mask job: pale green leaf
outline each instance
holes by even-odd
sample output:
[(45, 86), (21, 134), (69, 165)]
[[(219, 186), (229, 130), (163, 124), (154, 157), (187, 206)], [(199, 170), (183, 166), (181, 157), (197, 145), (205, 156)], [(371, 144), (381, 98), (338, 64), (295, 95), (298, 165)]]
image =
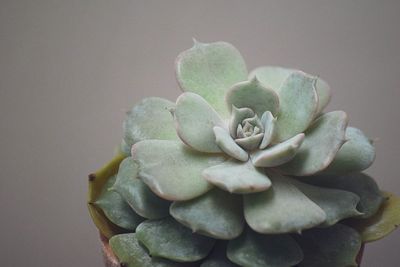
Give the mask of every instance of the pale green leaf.
[(219, 126), (225, 128), (224, 122), (222, 120), (213, 108), (199, 95), (192, 93), (184, 93), (178, 97), (174, 114), (177, 132), (182, 141), (189, 146), (198, 151), (210, 153), (220, 153), (221, 151), (215, 140), (215, 136), (213, 130), (214, 126)]
[(113, 251), (116, 255), (120, 262), (121, 266), (132, 267), (190, 267), (190, 266), (194, 267), (195, 265), (184, 263), (173, 262), (167, 260), (149, 256), (146, 250), (138, 241), (135, 233), (125, 234), (117, 235), (112, 237), (109, 242), (111, 247)]
[(111, 245), (112, 250), (119, 260), (121, 264), (124, 264), (128, 267), (152, 267), (151, 257), (148, 255), (146, 251), (138, 241), (136, 238), (136, 234), (132, 233), (128, 234), (122, 234), (113, 236), (109, 241), (110, 247)]
[(240, 146), (245, 149), (250, 151), (254, 150), (259, 147), (260, 144), (264, 136), (264, 133), (260, 133), (247, 137), (239, 138), (235, 139), (235, 142)]
[(239, 124), (241, 124), (244, 119), (253, 117), (256, 115), (255, 114), (251, 109), (247, 108), (238, 108), (234, 106), (232, 106), (231, 114), (229, 124), (229, 130), (232, 137), (235, 138), (237, 137), (237, 131)]
[(336, 189), (339, 189), (347, 191), (352, 192), (360, 197), (359, 205), (358, 203), (357, 208), (362, 214), (361, 217), (366, 218), (370, 217), (377, 212), (384, 199), (380, 190), (376, 182), (372, 178), (365, 174), (361, 173), (355, 173), (341, 176), (317, 176), (305, 177), (302, 179), (304, 182), (319, 186)]
[(217, 42), (208, 44), (196, 42), (193, 47), (181, 53), (176, 60), (176, 73), (178, 82), (183, 90), (196, 93), (200, 95), (204, 98), (222, 115), (228, 117), (228, 110), (225, 104), (224, 97), (227, 90), (236, 83), (247, 79), (247, 69), (244, 61), (238, 50), (229, 43), (221, 42)]
[(139, 177), (149, 186), (152, 191), (162, 198), (168, 200), (177, 201), (188, 200), (194, 198), (203, 194), (212, 188), (212, 185), (205, 180), (201, 175), (202, 171), (207, 168), (221, 163), (225, 160), (224, 156), (201, 153), (192, 150), (180, 142), (160, 140), (147, 140), (138, 143), (133, 146), (132, 153), (132, 157), (139, 163)]
[(264, 149), (272, 142), (275, 126), (277, 119), (274, 117), (273, 116), (271, 112), (267, 111), (262, 115), (261, 119), (261, 123), (263, 127), (264, 131), (264, 135), (260, 145), (259, 148), (260, 149)]
[(314, 77), (309, 76), (302, 72), (298, 71), (290, 74), (283, 84), (279, 92), (280, 109), (275, 126), (274, 141), (276, 143), (281, 142), (290, 138), (297, 134), (304, 132), (313, 120), (316, 114), (318, 105), (318, 98), (314, 86), (316, 81)]
[(130, 230), (135, 230), (136, 228), (144, 219), (133, 211), (132, 209), (117, 192), (110, 190), (111, 186), (115, 183), (116, 177), (112, 175), (109, 179), (105, 185), (102, 193), (99, 197), (94, 204), (102, 209), (107, 218), (112, 222), (120, 227)]
[(192, 233), (191, 230), (177, 222), (173, 218), (170, 217), (159, 220), (147, 220), (139, 225), (136, 230), (136, 238), (148, 249), (150, 256), (159, 257), (179, 262), (192, 262), (197, 261), (206, 257), (213, 247), (215, 240), (198, 234)]
[(278, 166), (287, 162), (294, 158), (298, 151), (304, 139), (305, 134), (301, 133), (283, 142), (267, 148), (263, 150), (259, 150), (251, 154), (251, 160), (256, 167), (273, 167)]
[(340, 148), (345, 141), (345, 131), (348, 121), (346, 113), (342, 111), (333, 111), (320, 116), (305, 133), (305, 139), (296, 156), (288, 163), (280, 167), (285, 173), (297, 176), (307, 176), (312, 175), (326, 168), (330, 164)]
[(356, 209), (358, 203), (360, 199), (359, 196), (351, 192), (342, 190), (325, 188), (311, 185), (297, 181), (296, 179), (291, 179), (291, 183), (303, 192), (306, 196), (320, 207), (325, 213), (327, 217), (325, 222), (319, 226), (323, 227), (330, 226), (345, 218), (354, 217), (362, 214)]
[(263, 86), (256, 78), (255, 78), (250, 81), (246, 81), (235, 84), (227, 93), (225, 98), (228, 108), (231, 109), (233, 105), (237, 108), (248, 108), (255, 112), (260, 118), (265, 111), (270, 111), (274, 115), (278, 114), (279, 106), (279, 97), (273, 90)]
[(356, 128), (351, 127), (347, 127), (346, 132), (346, 138), (347, 140), (338, 152), (335, 157), (331, 164), (322, 172), (325, 174), (335, 174), (335, 175), (361, 171), (367, 169), (373, 162), (375, 158), (375, 149), (371, 141), (366, 137), (362, 131)]
[(298, 264), (303, 258), (303, 254), (300, 248), (290, 235), (283, 234), (279, 235), (265, 235), (259, 234), (248, 228), (239, 238), (229, 241), (228, 245), (227, 254), (228, 258), (239, 265), (246, 267), (289, 267)]
[(270, 187), (271, 183), (269, 179), (262, 171), (255, 168), (250, 161), (245, 163), (238, 161), (231, 160), (215, 166), (205, 169), (202, 173), (203, 177), (208, 181), (218, 187), (226, 191), (233, 193), (251, 193), (263, 191)]
[(125, 159), (121, 162), (116, 181), (112, 188), (113, 190), (117, 191), (132, 208), (140, 215), (149, 219), (156, 219), (165, 217), (169, 215), (169, 208), (170, 202), (160, 198), (151, 191), (146, 184), (138, 178), (138, 166), (134, 160), (130, 157)]
[[(289, 77), (289, 75), (298, 70), (279, 67), (273, 66), (266, 66), (257, 68), (250, 73), (249, 78), (250, 80), (256, 76), (259, 81), (267, 87), (274, 89), (278, 94), (284, 81)], [(322, 79), (318, 78), (315, 85), (318, 98), (318, 106), (317, 113), (320, 113), (326, 107), (329, 102), (331, 98), (331, 94), (329, 85)]]
[(228, 193), (215, 188), (198, 198), (182, 202), (175, 202), (171, 205), (170, 212), (172, 216), (182, 224), (190, 228), (194, 232), (218, 239), (225, 239), (227, 240), (235, 238), (240, 235), (243, 230), (244, 224), (242, 201), (240, 196)]
[(216, 142), (220, 149), (228, 155), (238, 160), (243, 161), (247, 161), (249, 157), (248, 153), (239, 146), (232, 138), (227, 130), (223, 128), (216, 126), (213, 129), (215, 136)]
[(170, 110), (174, 108), (175, 104), (172, 102), (162, 98), (152, 97), (144, 99), (136, 105), (128, 112), (123, 124), (124, 132), (124, 140), (127, 146), (130, 147), (135, 143), (144, 140), (151, 139), (174, 140), (178, 140), (175, 129), (172, 114), (171, 116)]
[(271, 234), (276, 234), (297, 232), (314, 227), (322, 223), (326, 220), (326, 213), (306, 196), (285, 177), (273, 171), (267, 173), (271, 180), (272, 184), (271, 188), (263, 192), (244, 195), (244, 210), (245, 218), (249, 226), (254, 230), (260, 233)]

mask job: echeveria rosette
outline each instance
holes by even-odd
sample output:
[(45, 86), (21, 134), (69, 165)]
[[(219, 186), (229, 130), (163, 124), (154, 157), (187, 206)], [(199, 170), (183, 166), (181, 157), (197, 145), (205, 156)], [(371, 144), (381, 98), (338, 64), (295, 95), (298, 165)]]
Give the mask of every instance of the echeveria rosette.
[(177, 79), (184, 92), (175, 103), (161, 98), (148, 98), (133, 107), (124, 123), (124, 138), (121, 149), (127, 156), (120, 165), (118, 174), (103, 186), (102, 192), (93, 203), (116, 227), (135, 233), (117, 235), (111, 238), (110, 243), (118, 258), (129, 266), (208, 266), (354, 266), (356, 256), (362, 243), (378, 239), (390, 232), (399, 220), (395, 207), (399, 201), (386, 201), (372, 177), (359, 173), (371, 165), (375, 157), (375, 150), (369, 139), (358, 129), (349, 126), (346, 113), (342, 111), (322, 112), (330, 99), (330, 89), (326, 82), (319, 78), (297, 70), (268, 66), (258, 68), (248, 74), (244, 60), (236, 48), (225, 42), (206, 44), (196, 42), (193, 47), (179, 55), (176, 62)]

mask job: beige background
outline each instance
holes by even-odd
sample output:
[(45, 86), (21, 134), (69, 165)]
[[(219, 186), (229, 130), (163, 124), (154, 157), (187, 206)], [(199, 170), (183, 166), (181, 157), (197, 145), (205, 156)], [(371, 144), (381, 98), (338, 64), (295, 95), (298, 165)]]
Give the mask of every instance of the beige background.
[[(375, 165), (367, 172), (373, 175), (383, 188), (400, 194), (399, 160), (400, 70), (400, 1), (393, 0), (293, 1), (271, 0), (257, 1), (172, 1), (48, 0), (0, 0), (0, 11), (0, 231), (1, 242), (0, 256), (3, 266), (101, 266), (97, 233), (88, 216), (85, 204), (86, 175), (100, 166), (110, 158), (121, 137), (121, 124), (125, 111), (142, 98), (148, 96), (160, 96), (173, 100), (179, 93), (174, 76), (174, 58), (181, 51), (192, 46), (191, 38), (195, 37), (204, 42), (224, 40), (232, 43), (240, 49), (251, 68), (264, 64), (277, 64), (298, 68), (319, 75), (329, 82), (333, 89), (334, 97), (328, 109), (342, 109), (348, 112), (352, 125), (359, 127), (372, 137), (381, 139), (376, 143), (378, 155)], [(364, 267), (399, 266), (400, 230), (383, 241), (367, 246)]]

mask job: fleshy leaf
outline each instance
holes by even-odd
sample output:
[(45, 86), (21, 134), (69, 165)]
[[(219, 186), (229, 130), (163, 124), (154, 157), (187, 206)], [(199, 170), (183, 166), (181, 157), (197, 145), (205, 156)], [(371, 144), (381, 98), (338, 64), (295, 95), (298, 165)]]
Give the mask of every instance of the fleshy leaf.
[(132, 267), (188, 267), (193, 265), (185, 263), (186, 264), (166, 260), (149, 256), (146, 250), (138, 241), (135, 233), (125, 234), (117, 235), (112, 237), (109, 242), (111, 247), (113, 251), (116, 255), (120, 262), (121, 266)]
[(318, 104), (318, 97), (315, 90), (315, 78), (307, 75), (304, 73), (299, 71), (291, 73), (281, 86), (279, 93), (280, 109), (275, 126), (274, 141), (276, 143), (281, 142), (297, 134), (304, 132), (308, 127), (316, 115)]
[(230, 116), (229, 129), (230, 133), (233, 138), (236, 138), (237, 136), (237, 130), (238, 126), (243, 120), (247, 118), (254, 117), (255, 114), (254, 113), (251, 109), (247, 108), (238, 108), (234, 106), (232, 106), (231, 117)]
[(367, 169), (373, 162), (375, 158), (375, 149), (371, 141), (365, 136), (361, 130), (349, 126), (346, 130), (346, 139), (348, 140), (341, 148), (336, 155), (334, 159), (330, 165), (322, 172), (325, 174), (335, 174), (335, 175), (361, 171)]
[(108, 238), (116, 234), (123, 233), (125, 230), (112, 223), (104, 214), (104, 212), (94, 204), (94, 203), (102, 193), (104, 186), (110, 177), (111, 177), (117, 173), (120, 162), (124, 159), (125, 155), (119, 152), (111, 161), (106, 164), (99, 170), (89, 175), (88, 198), (88, 209), (91, 217), (94, 223), (99, 230), (101, 234)]
[(118, 192), (123, 198), (135, 211), (135, 212), (144, 217), (150, 219), (157, 219), (165, 217), (169, 215), (169, 208), (170, 202), (160, 198), (151, 191), (146, 184), (137, 177), (139, 171), (138, 166), (134, 160), (130, 157), (125, 159), (121, 162), (116, 181), (112, 188), (114, 190)]
[(231, 193), (251, 193), (263, 191), (271, 186), (271, 182), (267, 176), (259, 170), (252, 165), (250, 161), (245, 163), (231, 160), (215, 166), (205, 169), (202, 173), (203, 177), (208, 181), (218, 187), (222, 189)]
[(346, 113), (342, 111), (334, 111), (322, 115), (315, 121), (305, 133), (305, 139), (296, 156), (288, 163), (280, 167), (285, 173), (298, 176), (307, 176), (312, 175), (326, 168), (330, 164), (340, 148), (345, 141), (345, 131), (348, 121)]
[(247, 137), (235, 139), (235, 142), (240, 146), (245, 149), (250, 151), (255, 149), (258, 148), (264, 136), (264, 134), (262, 133), (258, 133), (260, 134), (257, 134)]
[(210, 254), (203, 262), (200, 266), (201, 267), (239, 267), (239, 266), (229, 260), (226, 255), (227, 251), (227, 242), (219, 241), (217, 241), (212, 252)]
[(275, 128), (276, 118), (274, 118), (271, 112), (267, 111), (262, 115), (261, 120), (261, 121), (264, 131), (264, 135), (261, 143), (259, 147), (260, 149), (264, 149), (270, 144), (273, 139), (274, 130)]
[(249, 157), (248, 153), (239, 146), (232, 138), (227, 130), (223, 128), (217, 126), (213, 128), (213, 129), (215, 136), (217, 145), (219, 146), (221, 150), (225, 152), (228, 155), (238, 160), (243, 161), (247, 161)]
[(278, 166), (287, 162), (291, 160), (295, 156), (299, 149), (304, 139), (305, 134), (301, 133), (283, 142), (270, 147), (263, 150), (259, 150), (251, 154), (251, 160), (256, 167), (273, 167)]
[(353, 217), (361, 215), (361, 213), (357, 211), (356, 207), (360, 199), (357, 195), (351, 192), (342, 190), (319, 187), (300, 182), (295, 179), (291, 179), (289, 178), (292, 184), (296, 186), (301, 191), (311, 200), (319, 206), (325, 213), (327, 217), (325, 222), (319, 226), (325, 227), (333, 225), (339, 221), (346, 218)]
[(347, 191), (352, 192), (360, 197), (360, 200), (356, 208), (363, 214), (359, 217), (366, 218), (370, 217), (377, 212), (384, 199), (381, 192), (376, 183), (372, 178), (365, 174), (361, 173), (355, 173), (342, 176), (320, 176), (304, 177), (301, 181), (315, 185), (330, 188), (343, 190)]
[(96, 200), (95, 205), (101, 208), (108, 219), (120, 227), (130, 230), (135, 230), (136, 228), (144, 219), (134, 212), (131, 208), (118, 193), (110, 190), (111, 186), (115, 183), (116, 177), (114, 176), (109, 179), (105, 185), (102, 193), (98, 199)]
[(227, 93), (225, 98), (227, 103), (228, 108), (231, 109), (233, 105), (238, 108), (249, 108), (255, 112), (260, 118), (265, 111), (269, 111), (273, 114), (276, 115), (279, 109), (279, 97), (273, 90), (263, 86), (259, 82), (256, 78), (255, 78), (250, 81), (246, 81), (235, 84)]
[(175, 105), (173, 102), (162, 98), (152, 97), (150, 98), (146, 98), (136, 105), (128, 112), (123, 124), (124, 132), (124, 140), (127, 146), (130, 147), (135, 143), (140, 141), (149, 139), (172, 140), (178, 140), (174, 126), (173, 119), (169, 110), (174, 109)]
[(222, 156), (199, 153), (190, 149), (180, 142), (161, 140), (145, 140), (134, 145), (132, 149), (132, 156), (139, 164), (139, 177), (149, 186), (152, 191), (162, 198), (167, 200), (178, 201), (188, 200), (194, 198), (203, 194), (212, 188), (212, 185), (205, 180), (201, 175), (202, 171), (207, 168), (221, 163), (226, 159)]
[(174, 114), (177, 132), (182, 141), (189, 146), (198, 151), (210, 153), (220, 153), (221, 150), (215, 141), (215, 136), (213, 130), (213, 126), (219, 126), (225, 128), (224, 123), (214, 109), (199, 95), (192, 93), (184, 93), (178, 97)]
[(148, 249), (150, 256), (160, 257), (179, 262), (193, 262), (205, 258), (211, 250), (214, 244), (215, 240), (204, 236), (193, 233), (189, 229), (175, 221), (173, 218), (169, 217), (159, 220), (147, 220), (139, 225), (136, 230), (136, 238)]
[(236, 83), (247, 79), (247, 70), (246, 65), (241, 55), (237, 49), (229, 43), (221, 42), (209, 43), (211, 44), (200, 43), (196, 41), (192, 48), (181, 53), (176, 60), (176, 73), (178, 82), (183, 90), (196, 93), (200, 95), (204, 98), (223, 116), (228, 117), (228, 110), (224, 102), (224, 98), (226, 91)]
[(129, 145), (124, 141), (126, 140), (122, 139), (119, 149), (124, 156), (130, 156), (131, 150), (131, 145)]
[(121, 264), (125, 264), (128, 267), (149, 267), (153, 266), (151, 261), (151, 257), (147, 253), (146, 251), (138, 241), (136, 238), (136, 234), (132, 233), (127, 234), (123, 234), (114, 236), (108, 241), (111, 247), (113, 252), (115, 253)]
[[(283, 83), (292, 73), (298, 71), (298, 70), (279, 67), (271, 66), (266, 66), (257, 68), (250, 73), (249, 78), (250, 80), (256, 76), (259, 80), (265, 86), (274, 89), (279, 95), (279, 91)], [(329, 85), (322, 79), (318, 78), (315, 85), (318, 96), (318, 106), (317, 113), (320, 113), (326, 107), (329, 102), (331, 98), (331, 94)]]
[(327, 82), (319, 78), (318, 78), (316, 83), (315, 85), (318, 96), (319, 101), (318, 106), (317, 114), (321, 113), (324, 109), (329, 103), (331, 99), (331, 91), (330, 87)]
[(283, 234), (279, 235), (262, 235), (255, 232), (248, 228), (239, 238), (229, 241), (227, 251), (227, 255), (230, 260), (241, 266), (262, 267), (274, 267), (293, 266), (299, 263), (303, 258), (303, 254), (300, 248), (290, 235)]
[(299, 265), (299, 267), (319, 267), (324, 266), (324, 267), (353, 266), (357, 266), (356, 259), (358, 253), (361, 247), (361, 237), (355, 230), (347, 226), (339, 224), (326, 228), (316, 228), (306, 231), (301, 235), (296, 235), (295, 237), (303, 250), (304, 256), (304, 260)]
[(383, 238), (389, 234), (396, 229), (397, 229), (400, 224), (400, 198), (388, 192), (384, 192), (385, 200), (380, 208), (376, 214), (371, 217), (367, 219), (358, 219), (350, 220), (349, 225), (354, 228), (358, 230), (362, 237), (362, 241), (365, 243), (368, 242), (372, 242)]
[(272, 187), (266, 191), (258, 193), (244, 195), (244, 210), (245, 218), (249, 226), (254, 230), (260, 233), (269, 234), (276, 234), (297, 232), (314, 227), (324, 222), (326, 218), (325, 212), (317, 205), (313, 202), (298, 189), (286, 178), (273, 171), (267, 173), (272, 183)]
[(280, 67), (270, 66), (262, 66), (264, 67), (259, 67), (251, 71), (249, 75), (249, 79), (253, 79), (255, 77), (265, 86), (270, 88), (274, 90), (278, 93), (282, 85), (289, 76), (291, 74), (297, 70)]
[(192, 231), (218, 239), (233, 239), (240, 235), (243, 230), (244, 224), (242, 201), (240, 196), (227, 193), (216, 188), (197, 198), (183, 202), (175, 202), (171, 205), (170, 212), (173, 217), (185, 226), (189, 227)]

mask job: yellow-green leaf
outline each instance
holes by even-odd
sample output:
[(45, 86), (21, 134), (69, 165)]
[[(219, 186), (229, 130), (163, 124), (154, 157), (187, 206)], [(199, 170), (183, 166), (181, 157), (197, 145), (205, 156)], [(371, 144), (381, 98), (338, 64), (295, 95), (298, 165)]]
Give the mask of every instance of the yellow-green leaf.
[(117, 173), (120, 162), (126, 157), (120, 152), (112, 159), (112, 160), (96, 172), (89, 175), (88, 201), (88, 207), (90, 215), (94, 223), (99, 230), (105, 237), (109, 238), (115, 234), (124, 232), (124, 230), (117, 226), (107, 219), (102, 210), (97, 207), (93, 204), (101, 194), (102, 190), (108, 179)]
[(383, 192), (384, 196), (386, 199), (383, 203), (378, 212), (373, 216), (367, 219), (357, 220), (351, 220), (348, 224), (359, 231), (362, 237), (363, 243), (372, 242), (381, 239), (388, 235), (397, 228), (400, 224), (400, 197), (396, 196), (389, 192)]

